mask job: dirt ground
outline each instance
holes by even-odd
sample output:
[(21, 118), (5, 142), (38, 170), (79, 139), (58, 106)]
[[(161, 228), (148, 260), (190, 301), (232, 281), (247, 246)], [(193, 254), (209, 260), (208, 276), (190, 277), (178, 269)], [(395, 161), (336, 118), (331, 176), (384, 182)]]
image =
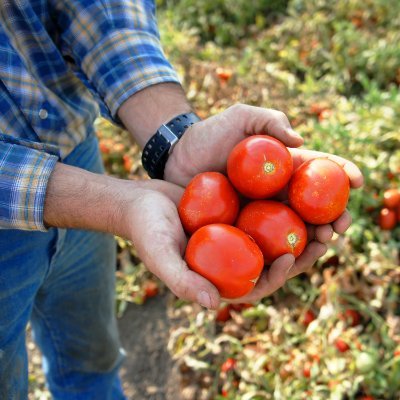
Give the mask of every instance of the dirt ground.
[(122, 344), (128, 355), (121, 372), (125, 393), (129, 399), (142, 400), (180, 400), (180, 378), (176, 367), (167, 350), (167, 344), (171, 322), (167, 315), (168, 294), (147, 300), (142, 306), (130, 304), (119, 323)]

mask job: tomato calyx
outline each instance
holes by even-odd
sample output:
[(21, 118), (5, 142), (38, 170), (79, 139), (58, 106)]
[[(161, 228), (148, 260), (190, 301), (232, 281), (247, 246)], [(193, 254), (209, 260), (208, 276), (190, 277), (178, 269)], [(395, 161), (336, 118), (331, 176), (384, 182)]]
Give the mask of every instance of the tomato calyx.
[(287, 237), (287, 241), (289, 245), (292, 249), (293, 251), (300, 239), (298, 235), (296, 233), (292, 232), (293, 233), (289, 233)]
[(267, 174), (269, 174), (274, 173), (275, 169), (275, 165), (271, 162), (270, 161), (266, 161), (263, 166), (263, 171)]

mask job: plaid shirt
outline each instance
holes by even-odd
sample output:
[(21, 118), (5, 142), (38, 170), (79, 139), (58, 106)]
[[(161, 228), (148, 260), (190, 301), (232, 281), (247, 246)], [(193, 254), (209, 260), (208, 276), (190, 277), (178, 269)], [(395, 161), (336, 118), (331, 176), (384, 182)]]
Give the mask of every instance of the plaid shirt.
[(148, 86), (163, 82), (178, 82), (177, 75), (166, 59), (161, 48), (155, 16), (155, 3), (149, 0), (0, 0), (0, 228), (5, 228), (46, 231), (43, 221), (44, 198), (49, 177), (57, 161), (64, 158), (93, 131), (93, 123), (99, 112), (118, 123), (116, 113), (121, 104), (134, 93)]

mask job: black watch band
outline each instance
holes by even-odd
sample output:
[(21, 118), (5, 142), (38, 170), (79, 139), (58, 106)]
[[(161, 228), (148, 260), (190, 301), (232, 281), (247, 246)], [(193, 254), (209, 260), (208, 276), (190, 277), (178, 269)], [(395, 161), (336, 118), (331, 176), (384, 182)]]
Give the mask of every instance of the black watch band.
[(163, 179), (165, 166), (169, 155), (175, 145), (183, 135), (186, 130), (192, 125), (201, 120), (194, 112), (179, 115), (167, 123), (162, 125), (146, 144), (142, 153), (142, 165), (152, 179)]

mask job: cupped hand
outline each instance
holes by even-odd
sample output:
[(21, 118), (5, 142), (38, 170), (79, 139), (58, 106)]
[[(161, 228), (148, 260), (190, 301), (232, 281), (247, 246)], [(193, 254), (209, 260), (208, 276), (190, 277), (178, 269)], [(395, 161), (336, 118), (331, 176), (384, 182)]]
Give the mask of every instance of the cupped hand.
[(139, 193), (127, 206), (125, 213), (127, 221), (127, 236), (133, 243), (141, 259), (149, 270), (162, 280), (171, 290), (179, 298), (196, 302), (208, 308), (214, 309), (218, 307), (220, 300), (218, 290), (206, 279), (189, 269), (183, 258), (187, 242), (186, 236), (182, 227), (176, 207), (176, 203), (181, 197), (183, 189), (175, 185), (164, 182), (154, 180), (145, 182)]
[[(321, 256), (325, 254), (327, 250), (327, 243), (331, 240), (333, 233), (344, 234), (351, 224), (351, 216), (348, 210), (345, 210), (343, 214), (335, 221), (330, 224), (320, 225), (317, 226), (313, 225), (307, 225), (308, 237), (308, 243), (302, 254), (296, 259), (290, 254), (283, 255), (274, 261), (269, 267), (264, 270), (252, 292), (241, 298), (229, 301), (235, 303), (241, 303), (254, 302), (262, 298), (270, 295), (284, 285), (287, 280), (309, 270)], [(361, 172), (357, 166), (350, 161), (338, 156), (331, 154), (303, 149), (289, 149), (292, 155), (295, 169), (304, 162), (313, 159), (322, 157), (331, 159), (343, 167), (349, 178), (351, 188), (355, 189), (361, 187), (363, 183), (363, 177)], [(287, 200), (287, 187), (279, 194), (279, 200), (283, 201)]]
[(198, 173), (207, 171), (224, 172), (226, 168), (227, 159), (233, 147), (247, 136), (255, 134), (265, 134), (277, 138), (287, 146), (298, 147), (303, 143), (303, 139), (292, 129), (288, 119), (284, 113), (280, 111), (241, 104), (237, 104), (218, 114), (195, 124), (189, 128), (175, 147), (167, 162), (164, 176), (167, 181), (184, 186)]

